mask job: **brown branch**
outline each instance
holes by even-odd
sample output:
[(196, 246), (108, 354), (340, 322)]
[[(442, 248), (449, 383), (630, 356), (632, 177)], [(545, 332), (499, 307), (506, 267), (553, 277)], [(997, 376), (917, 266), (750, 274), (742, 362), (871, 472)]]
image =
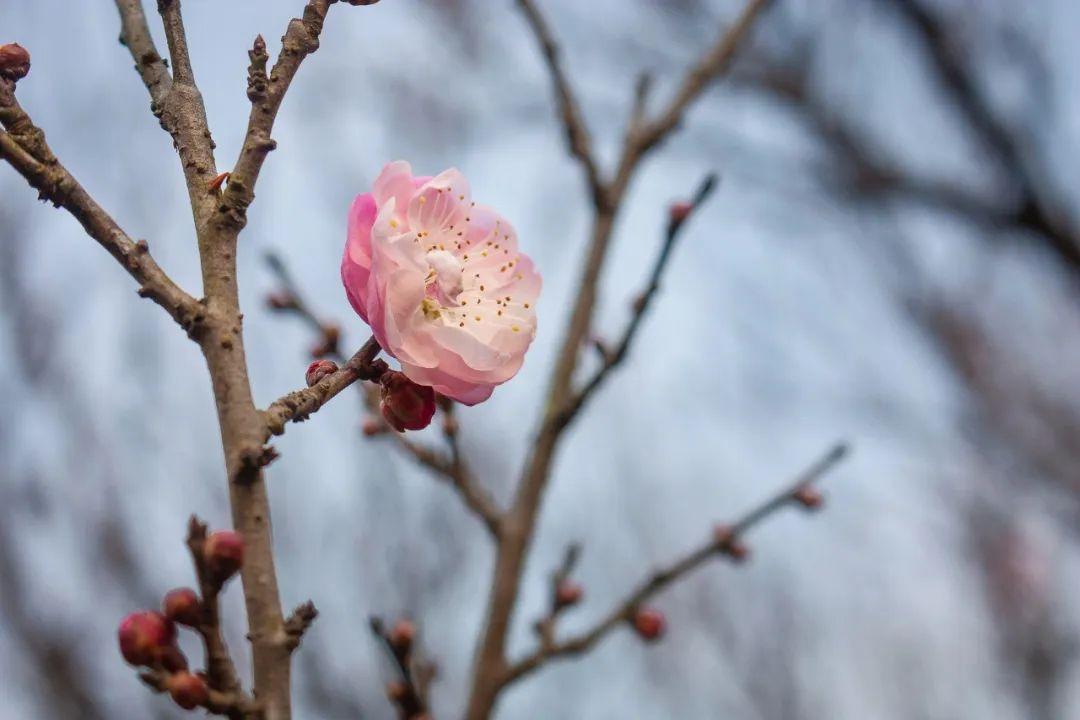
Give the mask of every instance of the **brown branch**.
[[(686, 109), (712, 81), (724, 73), (755, 20), (768, 4), (768, 0), (751, 0), (734, 25), (721, 34), (717, 42), (688, 73), (678, 93), (655, 122), (643, 120), (648, 83), (640, 84), (628, 134), (615, 178), (599, 192), (593, 191), (594, 213), (592, 235), (575, 303), (554, 369), (544, 415), (510, 510), (504, 518), (487, 607), (485, 625), (474, 660), (473, 677), (465, 720), (486, 720), (492, 713), (502, 686), (500, 680), (506, 670), (505, 644), (518, 597), (526, 555), (532, 540), (537, 518), (559, 440), (566, 425), (560, 423), (561, 415), (573, 396), (573, 378), (578, 362), (578, 354), (590, 330), (601, 272), (605, 262), (615, 220), (631, 178), (643, 156), (677, 127)], [(519, 0), (519, 4), (528, 16), (536, 15), (535, 6)], [(557, 91), (566, 85), (553, 75)], [(548, 61), (553, 73), (562, 69)]]
[(968, 122), (1017, 185), (1020, 197), (1016, 207), (1016, 215), (1026, 227), (1042, 235), (1051, 251), (1075, 274), (1080, 274), (1080, 232), (1067, 212), (1068, 204), (1052, 186), (1051, 175), (1027, 145), (1000, 120), (969, 67), (961, 59), (946, 29), (925, 7), (915, 0), (888, 0), (901, 14), (922, 40), (941, 81)]
[(619, 342), (612, 349), (605, 348), (602, 354), (602, 363), (600, 367), (580, 390), (576, 392), (556, 420), (558, 425), (564, 427), (573, 420), (591, 396), (603, 383), (612, 371), (620, 365), (627, 356), (645, 315), (660, 288), (660, 281), (671, 257), (672, 251), (685, 226), (688, 215), (693, 212), (706, 200), (713, 190), (717, 181), (716, 174), (710, 174), (701, 183), (686, 211), (686, 215), (677, 218), (673, 216), (669, 222), (661, 250), (655, 262), (646, 288), (635, 300), (630, 321)]
[(385, 362), (376, 359), (381, 349), (373, 335), (341, 368), (325, 377), (313, 386), (292, 392), (271, 404), (263, 413), (266, 426), (266, 440), (272, 435), (283, 434), (287, 422), (300, 422), (307, 419), (338, 394), (358, 380), (378, 380), (388, 368)]
[(223, 196), (220, 220), (238, 230), (245, 226), (247, 209), (254, 200), (256, 183), (267, 156), (276, 146), (272, 133), (276, 117), (287, 92), (304, 59), (319, 48), (320, 37), (329, 8), (338, 0), (309, 0), (304, 10), (302, 19), (291, 20), (282, 39), (282, 49), (269, 75), (265, 72), (269, 58), (262, 36), (257, 37), (250, 53), (251, 64), (249, 68), (248, 95), (252, 105), (244, 141)]
[(518, 5), (523, 12), (540, 46), (552, 80), (570, 152), (580, 162), (586, 173), (587, 181), (595, 203), (599, 204), (606, 203), (606, 189), (593, 156), (589, 134), (578, 103), (572, 91), (559, 57), (560, 51), (545, 20), (532, 0), (518, 0)]
[(648, 599), (684, 577), (711, 558), (725, 556), (735, 559), (742, 557), (739, 542), (749, 530), (782, 508), (793, 504), (806, 503), (806, 491), (847, 455), (847, 444), (837, 444), (824, 456), (803, 472), (787, 487), (731, 524), (724, 526), (705, 544), (693, 550), (669, 565), (655, 572), (590, 630), (562, 641), (543, 643), (537, 650), (511, 665), (500, 681), (503, 686), (522, 678), (552, 659), (581, 655), (593, 647), (613, 630), (632, 619), (637, 609)]
[[(244, 693), (225, 692), (209, 688), (207, 702), (202, 706), (211, 713), (228, 717), (233, 720), (263, 720), (264, 716), (262, 709), (259, 704)], [(163, 693), (168, 691), (169, 672), (158, 669), (148, 669), (139, 673), (140, 680), (155, 692)]]
[(206, 566), (203, 549), (207, 536), (207, 525), (193, 515), (189, 521), (187, 543), (193, 562), (199, 588), (201, 616), (197, 631), (203, 639), (206, 657), (206, 669), (207, 683), (211, 689), (235, 696), (243, 695), (242, 687), (221, 630), (219, 599), (222, 583)]
[(141, 0), (115, 0), (121, 20), (120, 43), (126, 46), (135, 62), (135, 67), (151, 97), (152, 113), (160, 118), (165, 99), (172, 85), (172, 78), (165, 61), (159, 54), (152, 38)]
[(86, 232), (117, 260), (138, 283), (140, 296), (149, 298), (162, 307), (193, 339), (201, 334), (205, 317), (205, 307), (177, 286), (150, 255), (147, 243), (143, 240), (135, 241), (123, 231), (115, 221), (90, 195), (58, 160), (48, 145), (42, 130), (35, 126), (16, 99), (14, 83), (0, 77), (0, 123), (8, 132), (0, 131), (0, 156), (25, 178), (30, 185), (39, 191), (39, 197), (67, 210), (82, 226)]
[(415, 626), (407, 620), (400, 620), (389, 632), (380, 618), (373, 616), (369, 618), (369, 626), (373, 635), (380, 641), (394, 662), (401, 681), (391, 682), (386, 689), (390, 701), (397, 707), (400, 720), (416, 720), (427, 717), (428, 701), (428, 687), (435, 674), (434, 666), (418, 658), (416, 650)]

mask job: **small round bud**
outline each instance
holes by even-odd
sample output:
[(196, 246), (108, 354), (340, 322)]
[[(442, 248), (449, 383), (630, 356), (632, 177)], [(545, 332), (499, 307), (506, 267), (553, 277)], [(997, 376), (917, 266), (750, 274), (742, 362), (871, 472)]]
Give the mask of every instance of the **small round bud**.
[(808, 510), (817, 510), (824, 504), (824, 497), (820, 491), (813, 487), (809, 486), (804, 486), (797, 489), (792, 496), (794, 500)]
[(219, 582), (226, 580), (238, 571), (242, 565), (244, 553), (244, 544), (242, 536), (238, 532), (225, 530), (212, 533), (207, 539), (203, 548), (203, 556), (207, 567)]
[(168, 592), (163, 598), (163, 611), (166, 617), (175, 622), (186, 626), (195, 627), (199, 625), (201, 618), (201, 608), (199, 599), (195, 591), (190, 588), (177, 588)]
[(677, 224), (684, 222), (692, 212), (694, 207), (691, 203), (684, 201), (679, 201), (671, 204), (669, 208), (669, 218), (672, 224)]
[(286, 291), (275, 291), (267, 295), (266, 299), (266, 303), (269, 308), (275, 310), (289, 310), (297, 307), (297, 299), (293, 294)]
[(167, 681), (168, 690), (174, 702), (182, 708), (190, 710), (206, 704), (209, 698), (209, 691), (205, 680), (198, 675), (185, 671), (181, 671), (170, 676)]
[(395, 703), (400, 703), (405, 700), (409, 693), (408, 687), (404, 682), (398, 681), (390, 681), (386, 687), (386, 691), (388, 699)]
[(584, 595), (584, 589), (582, 585), (570, 580), (563, 580), (557, 584), (555, 595), (555, 602), (557, 607), (561, 608), (575, 605), (581, 601)]
[(373, 437), (382, 434), (385, 430), (385, 423), (382, 421), (374, 417), (366, 417), (362, 424), (362, 431), (365, 437)]
[(307, 369), (305, 377), (308, 387), (312, 387), (324, 378), (338, 370), (338, 365), (334, 361), (324, 359), (312, 362)]
[(661, 638), (664, 634), (666, 630), (666, 619), (663, 613), (653, 608), (642, 608), (637, 611), (633, 618), (633, 625), (634, 629), (640, 637), (648, 641), (655, 641)]
[(416, 628), (414, 623), (406, 619), (402, 619), (397, 621), (389, 633), (388, 638), (391, 645), (398, 652), (405, 653), (410, 650), (414, 641), (416, 633)]
[(731, 558), (734, 562), (743, 562), (748, 558), (750, 550), (738, 537), (733, 531), (731, 527), (726, 525), (719, 525), (714, 528), (714, 539), (720, 551)]
[(322, 325), (322, 336), (319, 342), (314, 345), (311, 349), (311, 356), (316, 359), (337, 353), (340, 337), (340, 328), (335, 324), (327, 323)]
[(27, 50), (16, 43), (0, 45), (0, 76), (16, 81), (22, 79), (29, 73), (31, 65), (31, 58)]
[(125, 660), (133, 665), (151, 665), (157, 660), (163, 649), (171, 646), (175, 638), (175, 625), (161, 613), (150, 611), (144, 611), (130, 614), (123, 619), (118, 629), (118, 638), (120, 650)]
[(434, 390), (430, 387), (417, 385), (402, 373), (390, 370), (381, 377), (382, 388), (380, 409), (384, 418), (390, 426), (399, 432), (423, 429), (429, 425), (433, 417), (436, 407)]

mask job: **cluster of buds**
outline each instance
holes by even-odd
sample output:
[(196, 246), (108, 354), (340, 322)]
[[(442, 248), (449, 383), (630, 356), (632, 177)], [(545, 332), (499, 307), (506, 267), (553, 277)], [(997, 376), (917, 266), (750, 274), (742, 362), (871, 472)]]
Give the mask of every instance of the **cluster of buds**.
[(642, 639), (652, 642), (661, 639), (665, 633), (667, 624), (666, 618), (662, 612), (654, 608), (645, 607), (636, 609), (632, 617), (631, 623), (634, 630)]
[(430, 424), (435, 412), (436, 404), (435, 392), (432, 388), (416, 384), (401, 372), (388, 371), (380, 378), (381, 390), (380, 409), (383, 417), (389, 425), (399, 432), (423, 429)]
[(435, 669), (432, 664), (418, 660), (416, 656), (416, 642), (417, 630), (415, 624), (407, 619), (400, 619), (387, 631), (380, 619), (372, 617), (371, 626), (374, 633), (383, 641), (393, 657), (396, 665), (400, 672), (400, 678), (387, 683), (386, 690), (387, 698), (397, 707), (400, 717), (406, 720), (431, 720), (426, 711), (425, 689), (429, 681), (434, 677)]
[(0, 45), (0, 77), (15, 81), (22, 79), (29, 73), (31, 65), (31, 59), (28, 51), (17, 43)]
[[(148, 610), (131, 613), (122, 620), (118, 629), (118, 641), (121, 654), (128, 663), (162, 673), (165, 678), (158, 687), (167, 691), (178, 706), (189, 710), (208, 704), (210, 691), (206, 674), (190, 672), (188, 660), (177, 644), (177, 624), (203, 633), (205, 620), (204, 603), (195, 589), (182, 587), (171, 590), (164, 595), (161, 612)], [(210, 534), (201, 545), (201, 552), (197, 559), (205, 578), (218, 588), (239, 570), (243, 562), (243, 541), (238, 533), (231, 531), (220, 531)]]

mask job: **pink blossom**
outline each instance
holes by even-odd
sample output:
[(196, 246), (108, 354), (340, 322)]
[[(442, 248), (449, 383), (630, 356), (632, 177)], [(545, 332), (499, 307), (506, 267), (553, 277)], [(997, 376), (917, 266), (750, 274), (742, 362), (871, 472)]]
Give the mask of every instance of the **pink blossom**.
[(449, 169), (434, 177), (413, 177), (407, 161), (389, 163), (375, 181), (372, 192), (359, 195), (352, 204), (341, 274), (350, 304), (369, 325), (382, 348), (400, 362), (402, 371), (413, 381), (469, 406), (487, 399), (495, 387), (515, 376), (536, 331), (535, 304), (542, 282), (530, 259), (518, 251), (516, 233), (511, 224), (494, 210), (472, 202), (468, 182), (457, 169)]

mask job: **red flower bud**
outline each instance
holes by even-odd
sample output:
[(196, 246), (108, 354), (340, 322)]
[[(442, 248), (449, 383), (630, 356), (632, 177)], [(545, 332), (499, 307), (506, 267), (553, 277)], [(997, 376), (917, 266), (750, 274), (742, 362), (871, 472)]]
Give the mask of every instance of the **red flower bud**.
[(208, 536), (203, 548), (203, 557), (207, 567), (216, 579), (220, 582), (225, 581), (239, 570), (243, 563), (244, 549), (243, 537), (237, 531), (216, 531)]
[(325, 377), (335, 372), (339, 369), (337, 363), (331, 360), (317, 360), (311, 363), (307, 369), (305, 377), (308, 387), (312, 387)]
[(123, 619), (118, 630), (118, 639), (121, 653), (128, 662), (134, 665), (151, 665), (157, 660), (163, 649), (171, 646), (175, 638), (175, 625), (162, 614), (151, 611), (144, 611), (130, 614)]
[(179, 588), (169, 591), (163, 598), (163, 611), (166, 617), (175, 622), (192, 627), (199, 626), (201, 619), (201, 608), (199, 599), (195, 591), (189, 588)]
[(190, 710), (205, 704), (209, 698), (209, 691), (205, 680), (199, 676), (186, 671), (181, 671), (170, 676), (167, 681), (168, 690), (174, 702), (182, 708)]
[(415, 624), (408, 620), (403, 619), (397, 621), (391, 630), (388, 637), (391, 646), (398, 652), (405, 653), (410, 650), (416, 634)]
[(389, 371), (382, 376), (381, 413), (390, 426), (401, 432), (408, 430), (419, 430), (429, 426), (436, 408), (434, 389), (430, 387), (418, 385), (399, 372)]
[(672, 204), (669, 208), (669, 219), (672, 224), (678, 224), (684, 222), (689, 216), (695, 207), (691, 203), (684, 201), (680, 201)]
[(664, 634), (666, 630), (666, 619), (661, 611), (651, 608), (642, 608), (637, 611), (633, 618), (633, 625), (634, 629), (640, 637), (648, 641), (655, 641), (661, 638)]
[(556, 606), (561, 608), (575, 605), (580, 602), (584, 595), (584, 590), (583, 586), (570, 580), (563, 580), (556, 586), (555, 599)]
[(0, 76), (17, 81), (26, 76), (30, 72), (31, 60), (29, 52), (17, 43), (0, 45)]
[(808, 510), (815, 510), (820, 508), (824, 502), (824, 498), (821, 492), (815, 488), (810, 486), (804, 486), (797, 489), (792, 496), (794, 500)]

